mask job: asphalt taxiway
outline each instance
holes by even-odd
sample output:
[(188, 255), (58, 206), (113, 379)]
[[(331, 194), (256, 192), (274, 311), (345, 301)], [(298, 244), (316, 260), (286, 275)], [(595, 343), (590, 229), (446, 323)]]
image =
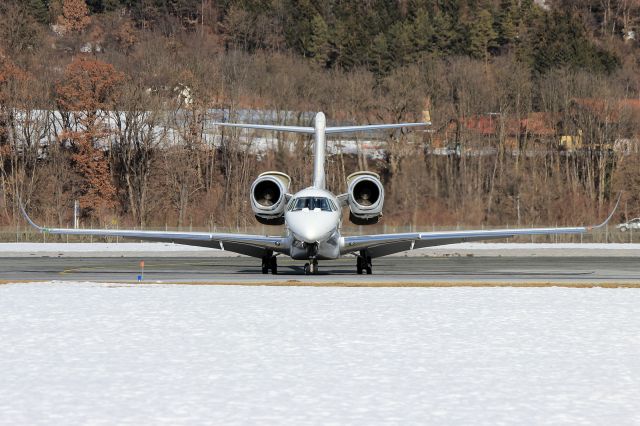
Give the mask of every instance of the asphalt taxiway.
[[(294, 261), (283, 257), (279, 259), (278, 275), (263, 275), (260, 270), (260, 260), (244, 257), (205, 258), (199, 257), (146, 257), (142, 255), (137, 258), (98, 258), (94, 257), (78, 258), (28, 258), (24, 257), (0, 258), (0, 282), (39, 281), (53, 281), (136, 282), (139, 275), (143, 274), (143, 283), (273, 284), (278, 285), (314, 284), (327, 285), (333, 284), (361, 286), (372, 285), (432, 285), (439, 284), (516, 285), (529, 284), (564, 285), (623, 284), (627, 286), (640, 286), (640, 260), (636, 257), (463, 257), (391, 257), (374, 259), (373, 275), (356, 275), (354, 258), (320, 262), (320, 273), (311, 277), (304, 274), (304, 261)], [(140, 266), (140, 260), (144, 260), (144, 272)]]

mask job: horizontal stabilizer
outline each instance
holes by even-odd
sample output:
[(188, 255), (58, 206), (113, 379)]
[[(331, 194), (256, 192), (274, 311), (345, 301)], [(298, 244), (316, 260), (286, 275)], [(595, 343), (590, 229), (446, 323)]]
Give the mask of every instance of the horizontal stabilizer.
[(287, 132), (300, 133), (313, 134), (315, 130), (313, 127), (286, 126), (270, 125), (248, 124), (225, 123), (213, 123), (214, 125), (230, 127), (241, 128), (253, 129), (266, 130)]
[[(326, 134), (349, 133), (365, 131), (369, 131), (395, 129), (413, 127), (423, 127), (431, 125), (430, 121), (422, 123), (410, 123), (384, 124), (353, 126), (326, 127), (325, 132)], [(212, 123), (215, 125), (220, 126), (251, 129), (298, 133), (311, 134), (315, 133), (315, 127), (287, 126), (251, 124), (227, 123)]]
[(363, 131), (367, 131), (382, 130), (403, 128), (414, 127), (424, 127), (432, 124), (429, 122), (422, 123), (407, 123), (387, 124), (369, 125), (353, 126), (331, 127), (326, 128), (326, 134), (345, 133), (349, 133)]

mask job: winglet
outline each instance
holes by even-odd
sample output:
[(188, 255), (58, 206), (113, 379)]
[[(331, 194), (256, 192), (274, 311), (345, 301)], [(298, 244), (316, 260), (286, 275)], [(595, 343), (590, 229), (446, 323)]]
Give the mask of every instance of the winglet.
[(31, 219), (26, 212), (26, 211), (20, 198), (21, 197), (18, 197), (18, 201), (20, 210), (23, 216), (30, 225), (35, 228), (41, 232), (45, 232), (45, 228), (39, 226), (34, 222)]
[(598, 229), (603, 227), (607, 225), (607, 224), (612, 218), (617, 210), (618, 207), (622, 196), (622, 192), (621, 192), (618, 197), (615, 205), (613, 209), (605, 221), (598, 225), (586, 228), (589, 230)]

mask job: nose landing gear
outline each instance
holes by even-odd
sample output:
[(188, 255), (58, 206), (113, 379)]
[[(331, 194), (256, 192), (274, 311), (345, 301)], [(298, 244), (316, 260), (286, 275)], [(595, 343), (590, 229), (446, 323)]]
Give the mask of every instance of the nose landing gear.
[(318, 272), (318, 263), (316, 259), (311, 259), (311, 263), (306, 263), (304, 267), (305, 274), (317, 274)]
[(362, 275), (364, 271), (368, 275), (372, 274), (372, 264), (371, 257), (367, 255), (366, 251), (361, 251), (357, 258), (357, 273)]

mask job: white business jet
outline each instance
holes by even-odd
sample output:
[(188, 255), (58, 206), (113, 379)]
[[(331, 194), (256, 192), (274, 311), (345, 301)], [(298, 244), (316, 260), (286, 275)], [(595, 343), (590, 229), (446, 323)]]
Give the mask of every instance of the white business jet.
[(604, 226), (613, 217), (613, 211), (601, 225), (585, 227), (479, 230), (436, 232), (421, 232), (352, 236), (342, 236), (341, 231), (342, 209), (348, 207), (350, 221), (356, 224), (365, 225), (377, 223), (381, 215), (384, 201), (384, 190), (378, 175), (367, 171), (354, 172), (347, 179), (347, 192), (337, 196), (326, 189), (324, 168), (326, 147), (325, 135), (426, 126), (431, 123), (411, 123), (332, 127), (327, 127), (324, 113), (320, 112), (315, 115), (314, 127), (305, 127), (249, 124), (215, 123), (220, 126), (313, 134), (315, 139), (314, 154), (313, 185), (294, 194), (289, 193), (291, 178), (284, 173), (273, 171), (260, 174), (252, 185), (250, 195), (253, 212), (260, 223), (272, 225), (285, 225), (285, 235), (275, 236), (196, 232), (175, 232), (131, 230), (46, 228), (36, 225), (22, 208), (23, 215), (29, 223), (43, 233), (129, 238), (139, 240), (167, 242), (225, 250), (262, 259), (262, 273), (277, 273), (277, 255), (287, 255), (294, 259), (307, 260), (304, 273), (313, 274), (318, 273), (318, 261), (335, 259), (349, 255), (355, 255), (357, 274), (372, 274), (372, 259), (408, 250), (463, 242), (498, 239), (524, 235), (582, 234)]

